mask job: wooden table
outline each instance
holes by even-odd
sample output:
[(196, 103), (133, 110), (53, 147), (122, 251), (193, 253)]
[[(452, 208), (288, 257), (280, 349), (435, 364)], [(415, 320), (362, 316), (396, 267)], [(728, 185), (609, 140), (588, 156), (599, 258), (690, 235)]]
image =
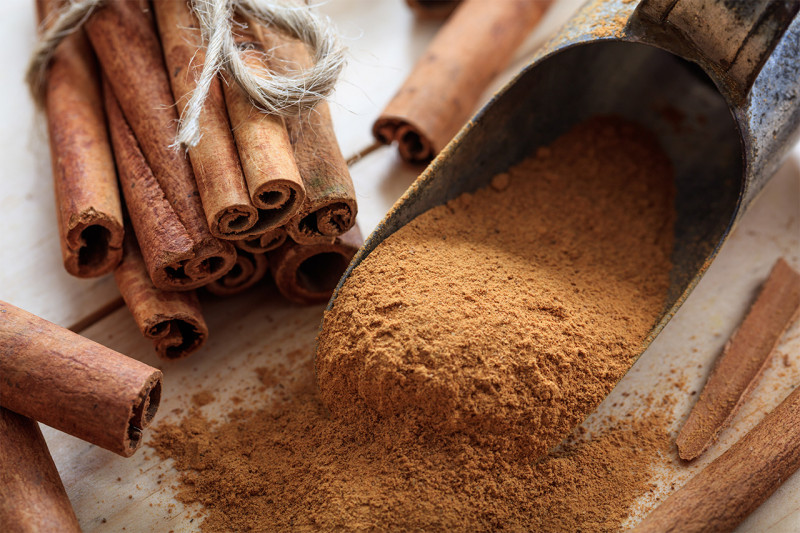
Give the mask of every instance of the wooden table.
[[(61, 266), (45, 127), (36, 117), (21, 77), (36, 34), (32, 0), (10, 0), (0, 21), (0, 36), (6, 73), (0, 92), (0, 149), (3, 155), (0, 248), (0, 299), (6, 300), (140, 360), (163, 369), (165, 390), (159, 417), (174, 417), (189, 405), (192, 394), (201, 390), (213, 391), (217, 400), (203, 409), (212, 416), (226, 411), (231, 395), (256, 394), (259, 385), (254, 368), (285, 364), (311, 353), (323, 306), (303, 307), (287, 304), (269, 286), (231, 300), (207, 299), (204, 303), (210, 328), (209, 345), (186, 361), (166, 363), (157, 359), (150, 344), (141, 337), (126, 309), (108, 310), (119, 297), (112, 279), (80, 280), (68, 276)], [(779, 255), (800, 269), (800, 146), (750, 209), (686, 304), (587, 424), (595, 426), (604, 415), (623, 414), (643, 401), (636, 391), (647, 391), (656, 396), (671, 393), (677, 398), (676, 424), (686, 417), (692, 399), (674, 385), (684, 377), (691, 391), (700, 387), (724, 341), (743, 316), (757, 288)], [(359, 203), (359, 222), (365, 233), (370, 231), (421, 170), (401, 163), (392, 147), (373, 149), (370, 127), (436, 31), (437, 22), (416, 22), (400, 0), (332, 0), (321, 8), (338, 24), (352, 57), (331, 105), (344, 155), (355, 160), (351, 165)], [(88, 531), (183, 531), (195, 529), (199, 520), (190, 521), (190, 512), (172, 498), (177, 473), (146, 448), (127, 460), (51, 429), (43, 429), (82, 527)], [(753, 396), (717, 444), (691, 468), (675, 462), (658, 474), (659, 494), (665, 494), (672, 481), (679, 485), (753, 426), (800, 381), (800, 324), (793, 324)], [(737, 530), (741, 532), (800, 532), (800, 473), (796, 473)], [(521, 67), (544, 38), (567, 18), (581, 0), (561, 0), (522, 48), (513, 63), (486, 94), (486, 98)]]

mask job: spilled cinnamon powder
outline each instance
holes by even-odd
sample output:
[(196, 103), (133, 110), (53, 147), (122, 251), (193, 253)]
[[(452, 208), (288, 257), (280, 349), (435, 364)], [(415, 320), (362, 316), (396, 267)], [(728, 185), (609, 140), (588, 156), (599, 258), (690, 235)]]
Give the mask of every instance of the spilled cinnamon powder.
[(549, 146), (493, 180), (491, 186), (427, 212), (386, 240), (352, 274), (326, 318), (318, 343), (315, 377), (311, 355), (292, 369), (282, 366), (258, 369), (259, 381), (280, 391), (263, 408), (233, 411), (224, 421), (209, 420), (196, 408), (178, 424), (161, 424), (152, 445), (162, 458), (173, 458), (180, 475), (177, 499), (204, 506), (206, 531), (375, 531), (617, 531), (636, 501), (650, 490), (654, 469), (665, 460), (669, 444), (665, 404), (606, 424), (594, 436), (578, 431), (554, 449), (598, 405), (639, 354), (644, 337), (661, 313), (669, 281), (673, 197), (671, 167), (651, 135), (637, 126), (609, 117), (581, 124)]
[(588, 120), (493, 180), (491, 186), (427, 211), (386, 239), (351, 274), (325, 318), (319, 340), (316, 366), (321, 397), (334, 414), (356, 422), (369, 410), (387, 417), (403, 415), (442, 432), (467, 434), (478, 444), (518, 456), (536, 458), (555, 446), (600, 403), (641, 353), (645, 337), (662, 312), (669, 283), (673, 217), (673, 179), (671, 165), (651, 133), (634, 124), (608, 117)]
[(297, 379), (286, 400), (259, 410), (236, 410), (223, 422), (208, 420), (196, 408), (179, 424), (162, 424), (152, 445), (162, 458), (172, 457), (181, 474), (177, 497), (181, 502), (203, 504), (205, 517), (200, 527), (206, 531), (454, 531), (510, 531), (587, 532), (617, 531), (637, 499), (652, 489), (650, 480), (655, 468), (664, 462), (670, 444), (664, 417), (656, 410), (610, 423), (599, 435), (578, 435), (541, 461), (515, 461), (471, 443), (466, 436), (437, 434), (406, 420), (369, 416), (355, 424), (332, 417), (316, 395), (311, 364), (283, 380)]

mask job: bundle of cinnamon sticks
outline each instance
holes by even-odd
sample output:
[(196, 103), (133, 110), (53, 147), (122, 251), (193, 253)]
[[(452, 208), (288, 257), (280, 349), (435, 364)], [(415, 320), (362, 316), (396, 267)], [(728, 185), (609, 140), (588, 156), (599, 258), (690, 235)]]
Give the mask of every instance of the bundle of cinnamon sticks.
[[(173, 146), (180, 115), (194, 90), (203, 65), (205, 45), (198, 21), (188, 1), (110, 0), (94, 11), (82, 27), (59, 44), (49, 67), (44, 97), (49, 129), (63, 258), (66, 269), (77, 277), (95, 277), (114, 271), (117, 283), (142, 332), (153, 340), (159, 354), (170, 359), (185, 356), (203, 344), (207, 331), (194, 290), (204, 286), (216, 294), (230, 294), (247, 289), (270, 272), (281, 272), (276, 279), (279, 290), (291, 300), (307, 303), (326, 299), (361, 240), (355, 225), (357, 209), (352, 181), (337, 142), (325, 102), (288, 119), (260, 111), (237, 83), (222, 72), (213, 80), (200, 115), (201, 141), (186, 150)], [(307, 46), (237, 14), (237, 42), (251, 68), (280, 75), (306, 69), (312, 62)], [(37, 0), (38, 13), (45, 26), (63, 5), (62, 0)], [(303, 262), (286, 263), (299, 247), (306, 262), (326, 266), (321, 270), (311, 269)], [(320, 278), (311, 292), (301, 287), (311, 270)], [(332, 254), (345, 259), (320, 261), (313, 258)]]

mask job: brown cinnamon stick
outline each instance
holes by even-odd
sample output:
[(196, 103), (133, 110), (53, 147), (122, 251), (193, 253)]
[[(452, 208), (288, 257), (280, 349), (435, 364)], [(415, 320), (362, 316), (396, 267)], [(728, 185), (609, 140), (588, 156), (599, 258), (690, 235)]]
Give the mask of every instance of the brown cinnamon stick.
[(0, 523), (5, 533), (15, 533), (45, 531), (73, 532), (80, 533), (81, 529), (40, 429), (35, 421), (0, 407)]
[[(94, 12), (84, 26), (121, 109), (144, 159), (161, 191), (160, 195), (169, 205), (185, 237), (192, 243), (190, 255), (181, 255), (168, 271), (154, 277), (154, 263), (147, 259), (157, 256), (163, 261), (168, 254), (159, 248), (151, 249), (153, 242), (163, 243), (165, 239), (156, 237), (162, 230), (155, 222), (155, 217), (139, 218), (147, 206), (141, 206), (138, 213), (130, 203), (127, 190), (123, 191), (143, 253), (155, 285), (166, 290), (186, 290), (203, 285), (219, 277), (232, 267), (234, 259), (233, 246), (216, 238), (210, 233), (191, 167), (183, 152), (172, 148), (177, 130), (177, 115), (149, 2), (142, 0), (109, 0)], [(115, 156), (119, 166), (118, 139), (114, 139)]]
[[(256, 109), (242, 88), (223, 73), (223, 88), (228, 111), (242, 166), (253, 205), (259, 209), (259, 224), (253, 234), (267, 231), (282, 226), (299, 211), (305, 200), (305, 188), (297, 166), (285, 122), (281, 117), (263, 113)], [(255, 37), (250, 26), (242, 24), (237, 30), (237, 42), (244, 50), (243, 57), (251, 69), (266, 69), (268, 65), (262, 44)]]
[(637, 533), (679, 533), (710, 532), (721, 533), (731, 531), (762, 503), (790, 476), (800, 467), (800, 390), (797, 388), (755, 427), (723, 454), (660, 505), (633, 530)]
[(386, 144), (397, 142), (400, 156), (408, 162), (426, 162), (440, 152), (470, 117), (481, 95), (489, 84), (508, 64), (514, 52), (540, 20), (550, 4), (549, 0), (506, 0), (500, 1), (464, 0), (441, 28), (400, 89), (374, 124), (373, 133), (377, 140)]
[(448, 17), (458, 5), (461, 0), (406, 0), (407, 4), (418, 18), (425, 19), (442, 19)]
[(288, 240), (282, 247), (268, 255), (271, 271), (277, 287), (283, 296), (296, 303), (307, 304), (324, 302), (328, 300), (354, 255), (364, 241), (357, 226), (330, 243), (322, 243), (303, 245)]
[[(312, 243), (331, 242), (334, 237), (344, 234), (354, 226), (357, 213), (355, 193), (350, 173), (337, 141), (327, 104), (323, 101), (313, 109), (285, 120), (294, 151), (295, 159), (306, 191), (306, 200), (296, 215), (290, 219), (286, 226), (287, 233), (298, 243)], [(265, 49), (271, 50), (275, 60), (273, 64), (289, 72), (306, 67), (312, 63), (308, 50), (302, 43), (285, 39), (268, 28), (258, 25), (253, 25), (254, 30)]]
[(715, 440), (721, 430), (726, 427), (754, 387), (768, 362), (770, 355), (784, 332), (800, 313), (800, 275), (789, 266), (784, 259), (779, 259), (774, 266), (758, 297), (742, 323), (726, 344), (694, 407), (676, 440), (680, 457), (685, 460), (695, 459)]
[(261, 235), (243, 240), (237, 242), (237, 247), (252, 253), (265, 253), (277, 249), (286, 241), (287, 237), (286, 231), (282, 226), (268, 231)]
[[(64, 266), (69, 273), (78, 277), (97, 277), (112, 271), (121, 258), (123, 233), (122, 214), (115, 169), (103, 110), (99, 77), (94, 56), (83, 31), (77, 31), (64, 39), (56, 49), (48, 71), (45, 92), (45, 106), (48, 124), (60, 239)], [(36, 0), (40, 21), (59, 8), (60, 2), (56, 0)]]
[(205, 286), (208, 291), (219, 296), (228, 296), (237, 294), (243, 292), (254, 285), (259, 281), (264, 278), (268, 271), (268, 260), (265, 254), (261, 253), (254, 254), (240, 247), (237, 251), (237, 258), (236, 265), (225, 276)]
[[(210, 86), (199, 120), (202, 137), (197, 145), (188, 147), (188, 152), (211, 233), (218, 237), (229, 239), (237, 239), (262, 230), (254, 227), (259, 220), (259, 214), (251, 203), (227, 114), (220, 81), (217, 77)], [(205, 60), (203, 40), (197, 19), (185, 0), (176, 0), (167, 2), (155, 2), (153, 5), (175, 103), (182, 114), (196, 85)]]
[(153, 285), (162, 290), (186, 290), (196, 288), (222, 276), (232, 267), (235, 260), (235, 251), (230, 243), (219, 241), (219, 253), (208, 256), (204, 254), (210, 251), (203, 242), (197, 243), (182, 222), (148, 165), (112, 91), (108, 90), (104, 94), (120, 181), (126, 204), (138, 242), (142, 243), (142, 254)]
[(198, 350), (207, 341), (208, 329), (201, 310), (199, 299), (194, 291), (163, 291), (154, 286), (148, 272), (139, 248), (134, 237), (130, 235), (125, 238), (123, 259), (114, 272), (116, 282), (125, 302), (142, 334), (152, 340), (157, 353), (161, 358), (171, 360), (185, 357)]
[(156, 415), (160, 399), (162, 375), (160, 371), (112, 350), (5, 302), (0, 302), (0, 375), (2, 379), (0, 390), (0, 405), (21, 414), (126, 457), (132, 455), (141, 444), (143, 431)]

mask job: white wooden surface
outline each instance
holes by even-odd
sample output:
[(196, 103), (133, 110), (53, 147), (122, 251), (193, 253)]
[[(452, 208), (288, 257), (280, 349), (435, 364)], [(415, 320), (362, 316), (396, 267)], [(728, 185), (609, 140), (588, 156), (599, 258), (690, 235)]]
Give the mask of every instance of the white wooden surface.
[[(66, 326), (75, 324), (117, 298), (112, 279), (81, 281), (67, 275), (61, 266), (46, 138), (21, 81), (26, 60), (34, 40), (33, 0), (6, 0), (0, 23), (0, 52), (5, 71), (0, 90), (0, 150), (4, 164), (0, 176), (0, 298)], [(800, 148), (744, 217), (693, 295), (588, 424), (595, 424), (605, 414), (621, 414), (645, 402), (633, 392), (672, 393), (677, 400), (676, 421), (684, 419), (692, 400), (673, 385), (683, 376), (693, 391), (700, 386), (722, 344), (744, 314), (756, 288), (778, 256), (785, 256), (794, 267), (800, 267)], [(156, 358), (149, 343), (141, 338), (125, 308), (109, 314), (81, 333), (102, 343), (165, 370), (165, 392), (159, 417), (173, 419), (189, 406), (191, 395), (205, 389), (215, 393), (217, 400), (203, 409), (210, 414), (225, 412), (232, 396), (257, 399), (263, 396), (254, 368), (279, 365), (293, 367), (310, 357), (323, 306), (299, 307), (285, 303), (269, 288), (229, 300), (210, 299), (205, 303), (211, 338), (206, 348), (186, 361), (164, 363)], [(342, 148), (347, 157), (363, 152), (372, 144), (370, 125), (406, 75), (436, 30), (436, 22), (416, 23), (401, 0), (331, 0), (320, 7), (339, 25), (352, 57), (331, 108)], [(172, 496), (177, 473), (145, 447), (131, 459), (126, 460), (48, 428), (43, 429), (82, 526), (86, 531), (185, 531), (198, 526)], [(751, 400), (714, 448), (695, 466), (672, 464), (658, 475), (662, 494), (674, 479), (678, 485), (730, 445), (800, 382), (800, 325), (794, 323)], [(361, 228), (369, 232), (420, 171), (401, 162), (391, 148), (379, 148), (351, 166), (359, 202)], [(800, 476), (798, 472), (739, 528), (738, 532), (800, 532)], [(566, 18), (581, 0), (562, 0), (524, 45), (511, 66), (495, 84), (495, 89), (523, 65), (537, 44)]]

